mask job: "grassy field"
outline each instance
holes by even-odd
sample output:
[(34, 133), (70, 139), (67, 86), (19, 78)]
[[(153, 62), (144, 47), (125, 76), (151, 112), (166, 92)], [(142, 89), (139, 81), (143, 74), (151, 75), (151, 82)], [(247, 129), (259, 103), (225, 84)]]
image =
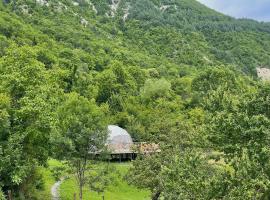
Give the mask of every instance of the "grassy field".
[[(146, 190), (139, 190), (134, 187), (130, 186), (124, 181), (122, 180), (121, 176), (120, 176), (115, 185), (111, 185), (105, 193), (105, 200), (147, 200), (151, 199), (149, 197), (150, 193)], [(74, 177), (67, 180), (61, 185), (60, 190), (60, 195), (62, 200), (73, 200), (73, 193), (77, 193), (78, 196), (78, 187), (77, 189), (75, 178), (74, 180)], [(89, 188), (84, 188), (84, 198), (82, 199), (89, 200), (102, 200), (102, 196), (92, 191), (91, 192)], [(114, 164), (116, 163), (113, 164), (123, 177), (127, 171), (130, 166), (131, 165), (127, 163), (119, 164)]]
[[(111, 163), (119, 172), (119, 176), (114, 184), (108, 187), (107, 191), (105, 193), (105, 200), (149, 200), (150, 193), (146, 190), (140, 190), (127, 184), (122, 178), (127, 172), (129, 167), (130, 167), (130, 163)], [(49, 168), (39, 168), (40, 173), (42, 174), (45, 182), (44, 186), (44, 190), (39, 192), (37, 195), (37, 199), (42, 200), (51, 200), (51, 195), (50, 193), (51, 187), (56, 181), (50, 169), (57, 167), (62, 165), (62, 163), (56, 160), (49, 160), (48, 165), (49, 163)], [(69, 175), (71, 177), (64, 181), (60, 187), (59, 193), (60, 191), (61, 200), (72, 200), (75, 192), (78, 200), (78, 188), (76, 184), (76, 181), (74, 177)], [(97, 193), (93, 191), (90, 191), (89, 187), (84, 187), (84, 200), (102, 200), (102, 196)]]

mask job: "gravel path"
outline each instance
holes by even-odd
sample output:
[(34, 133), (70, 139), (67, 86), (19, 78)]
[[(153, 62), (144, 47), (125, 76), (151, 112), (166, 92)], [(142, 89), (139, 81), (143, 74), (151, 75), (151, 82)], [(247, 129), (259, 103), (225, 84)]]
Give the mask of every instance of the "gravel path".
[(65, 178), (62, 178), (52, 186), (51, 189), (52, 200), (60, 200), (59, 195), (59, 188), (62, 183), (63, 182)]

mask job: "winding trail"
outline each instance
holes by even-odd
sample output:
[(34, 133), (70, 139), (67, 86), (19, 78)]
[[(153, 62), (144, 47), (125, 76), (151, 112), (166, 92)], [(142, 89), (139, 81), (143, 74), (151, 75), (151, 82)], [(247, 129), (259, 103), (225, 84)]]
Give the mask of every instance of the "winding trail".
[(62, 178), (54, 184), (51, 188), (51, 190), (52, 200), (60, 200), (59, 189), (60, 185), (62, 184), (65, 179), (66, 178)]

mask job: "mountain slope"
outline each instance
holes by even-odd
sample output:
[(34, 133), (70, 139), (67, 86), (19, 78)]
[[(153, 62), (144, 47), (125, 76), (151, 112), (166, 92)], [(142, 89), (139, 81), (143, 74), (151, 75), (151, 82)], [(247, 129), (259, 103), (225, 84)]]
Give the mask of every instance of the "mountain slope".
[(156, 1), (146, 0), (126, 1), (128, 0), (96, 1), (83, 0), (77, 1), (36, 1), (15, 1), (8, 4), (9, 8), (18, 14), (23, 17), (24, 21), (47, 35), (56, 39), (71, 43), (76, 48), (89, 48), (90, 45), (86, 45), (82, 43), (89, 43), (92, 38), (106, 41), (110, 40), (117, 49), (125, 48), (124, 46), (132, 45), (134, 51), (148, 55), (154, 59), (158, 56), (178, 65), (185, 64), (196, 66), (210, 65), (219, 63), (236, 65), (246, 72), (253, 72), (257, 66), (268, 66), (270, 58), (270, 25), (267, 23), (261, 23), (251, 20), (238, 20), (218, 13), (193, 0)]

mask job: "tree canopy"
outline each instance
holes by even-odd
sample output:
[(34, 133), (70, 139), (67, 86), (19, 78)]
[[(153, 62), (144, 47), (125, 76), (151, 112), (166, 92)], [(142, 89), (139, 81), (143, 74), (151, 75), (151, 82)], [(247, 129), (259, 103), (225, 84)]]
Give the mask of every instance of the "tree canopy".
[[(42, 178), (36, 171), (38, 166), (45, 166), (49, 157), (68, 160), (73, 169), (83, 170), (90, 158), (92, 152), (102, 148), (106, 139), (106, 125), (115, 124), (127, 129), (136, 142), (159, 143), (161, 153), (138, 157), (130, 171), (129, 183), (139, 187), (148, 188), (152, 193), (152, 199), (162, 198), (167, 199), (268, 199), (270, 194), (269, 171), (270, 167), (269, 146), (270, 130), (269, 83), (261, 81), (256, 75), (256, 67), (269, 67), (270, 53), (270, 24), (246, 19), (235, 19), (212, 10), (194, 0), (125, 0), (119, 1), (97, 0), (51, 0), (47, 1), (25, 0), (7, 0), (0, 2), (0, 200), (11, 190), (16, 199), (35, 199), (35, 193), (40, 187)], [(109, 181), (98, 177), (105, 185), (90, 185), (103, 192)], [(80, 187), (89, 182), (83, 175), (79, 173)], [(79, 162), (83, 168), (77, 167)]]

